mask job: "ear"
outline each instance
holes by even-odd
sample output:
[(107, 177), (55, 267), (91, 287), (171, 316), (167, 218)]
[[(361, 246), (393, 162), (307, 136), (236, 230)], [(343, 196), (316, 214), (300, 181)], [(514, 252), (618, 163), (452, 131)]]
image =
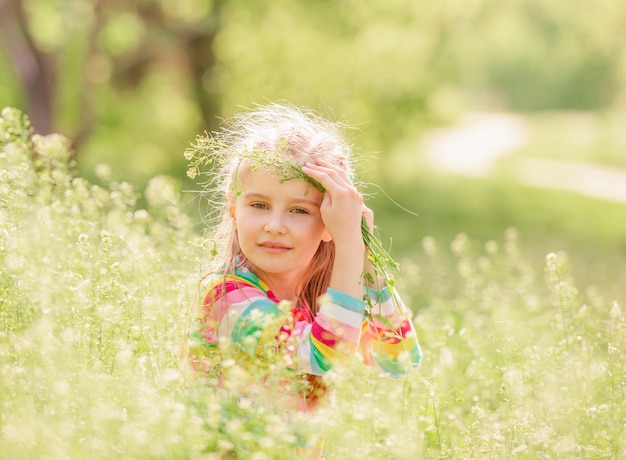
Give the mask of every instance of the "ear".
[(231, 218), (233, 226), (236, 230), (237, 225), (236, 224), (236, 209), (235, 202), (232, 196), (228, 196), (228, 212)]
[(237, 223), (235, 210), (235, 206), (233, 205), (234, 206), (229, 206), (228, 211), (230, 215), (233, 228), (236, 229), (237, 229)]
[(236, 202), (235, 197), (232, 191), (228, 193), (227, 198), (228, 211), (232, 219), (236, 218), (235, 217), (235, 210)]
[(326, 229), (322, 237), (322, 241), (325, 242), (329, 242), (333, 240), (332, 235)]

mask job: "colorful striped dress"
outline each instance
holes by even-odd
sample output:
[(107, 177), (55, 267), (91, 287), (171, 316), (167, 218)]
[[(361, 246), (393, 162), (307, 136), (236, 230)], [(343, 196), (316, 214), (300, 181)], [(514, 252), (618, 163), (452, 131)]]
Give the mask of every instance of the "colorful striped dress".
[(379, 291), (364, 287), (364, 298), (369, 297), (370, 303), (333, 289), (328, 289), (327, 294), (321, 299), (319, 312), (312, 318), (308, 308), (286, 308), (263, 281), (247, 268), (238, 268), (234, 274), (223, 274), (208, 279), (201, 289), (202, 310), (190, 333), (190, 358), (195, 368), (203, 368), (203, 360), (211, 362), (210, 357), (219, 351), (220, 340), (228, 339), (247, 355), (262, 356), (266, 349), (275, 349), (288, 338), (292, 346), (285, 348), (290, 357), (293, 369), (305, 374), (323, 375), (336, 363), (345, 358), (353, 358), (358, 352), (365, 363), (392, 377), (403, 375), (411, 368), (419, 365), (422, 355), (409, 310), (396, 293), (391, 293), (387, 286)]

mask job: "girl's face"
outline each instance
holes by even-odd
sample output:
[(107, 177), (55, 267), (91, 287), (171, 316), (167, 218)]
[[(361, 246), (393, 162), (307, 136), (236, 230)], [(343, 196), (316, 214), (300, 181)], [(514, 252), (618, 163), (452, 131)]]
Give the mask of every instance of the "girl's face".
[(277, 278), (289, 279), (296, 283), (301, 281), (305, 271), (322, 241), (330, 241), (331, 237), (321, 219), (320, 208), (323, 197), (320, 191), (302, 179), (291, 179), (281, 183), (282, 177), (262, 168), (257, 170), (246, 169), (241, 175), (241, 193), (231, 201), (230, 210), (237, 230), (240, 248), (247, 259), (258, 271), (257, 275), (266, 282)]

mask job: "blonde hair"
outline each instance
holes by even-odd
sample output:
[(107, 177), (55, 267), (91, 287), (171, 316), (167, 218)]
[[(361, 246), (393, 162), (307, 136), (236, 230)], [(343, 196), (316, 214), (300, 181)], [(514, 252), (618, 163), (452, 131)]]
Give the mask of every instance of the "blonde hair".
[[(283, 155), (285, 160), (301, 165), (309, 161), (322, 160), (343, 168), (349, 175), (353, 176), (352, 150), (344, 135), (345, 125), (338, 122), (332, 122), (305, 108), (298, 108), (291, 105), (271, 103), (242, 113), (227, 121), (222, 130), (214, 135), (223, 150), (219, 163), (213, 165), (211, 203), (220, 205), (214, 209), (219, 212), (214, 230), (214, 243), (213, 252), (223, 256), (216, 258), (212, 271), (218, 270), (233, 273), (239, 264), (254, 271), (242, 252), (229, 210), (229, 201), (233, 198), (246, 157), (253, 151), (257, 155)], [(335, 252), (334, 241), (322, 242), (308, 267), (300, 295), (300, 300), (310, 307), (313, 317), (318, 311), (318, 298), (328, 290)]]

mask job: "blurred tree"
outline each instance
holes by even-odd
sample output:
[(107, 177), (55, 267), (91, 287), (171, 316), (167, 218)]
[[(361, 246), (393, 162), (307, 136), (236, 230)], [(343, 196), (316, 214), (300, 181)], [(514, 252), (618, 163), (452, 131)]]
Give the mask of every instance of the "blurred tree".
[(579, 0), (513, 0), (508, 2), (484, 2), (470, 28), (465, 31), (472, 39), (460, 42), (456, 51), (465, 62), (459, 67), (468, 70), (463, 85), (498, 95), (505, 108), (522, 111), (554, 109), (594, 110), (611, 105), (623, 90), (625, 79), (626, 52), (621, 30), (626, 19), (626, 6), (613, 0), (599, 0), (591, 6), (586, 2)]
[(389, 0), (385, 2), (356, 0), (309, 2), (303, 1), (275, 0), (271, 2), (255, 2), (244, 8), (232, 1), (225, 9), (226, 20), (218, 36), (218, 62), (224, 70), (229, 89), (224, 95), (224, 108), (268, 100), (284, 99), (314, 107), (332, 116), (338, 114), (362, 128), (364, 133), (358, 142), (367, 152), (384, 150), (387, 154), (398, 143), (414, 139), (428, 124), (452, 121), (463, 107), (460, 96), (452, 85), (454, 67), (449, 60), (450, 39), (458, 15), (464, 14), (463, 9), (439, 2), (414, 2), (403, 0)]
[(25, 105), (35, 130), (40, 133), (49, 133), (52, 127), (53, 115), (53, 104), (56, 80), (56, 59), (54, 55), (38, 47), (30, 31), (26, 14), (23, 3), (17, 0), (0, 0), (0, 38), (13, 65), (14, 71), (21, 83), (26, 101)]
[[(610, 105), (623, 90), (626, 79), (626, 52), (620, 30), (626, 18), (626, 4), (609, 0), (597, 0), (591, 9), (583, 0), (465, 0), (461, 1), (359, 0), (279, 0), (265, 1), (179, 0), (0, 0), (0, 35), (6, 60), (0, 54), (0, 78), (7, 78), (6, 89), (0, 88), (0, 104), (25, 108), (39, 132), (55, 131), (67, 134), (78, 148), (80, 173), (89, 177), (97, 163), (104, 161), (120, 169), (123, 178), (141, 185), (155, 174), (169, 171), (182, 176), (185, 168), (182, 153), (197, 132), (216, 128), (219, 119), (252, 104), (283, 99), (309, 106), (331, 117), (337, 114), (363, 129), (358, 142), (367, 153), (412, 148), (423, 130), (434, 124), (452, 122), (465, 108), (527, 110), (554, 108), (594, 109)], [(372, 166), (380, 175), (389, 169)], [(5, 62), (12, 62), (13, 80)]]
[[(77, 147), (89, 134), (97, 120), (93, 106), (96, 101), (93, 96), (99, 86), (109, 85), (120, 92), (137, 89), (157, 64), (186, 67), (194, 84), (194, 95), (206, 125), (211, 126), (219, 112), (219, 99), (202, 88), (202, 82), (209, 78), (214, 65), (213, 40), (219, 28), (222, 0), (184, 0), (177, 2), (169, 0), (143, 0), (139, 2), (128, 2), (116, 0), (30, 0), (0, 0), (0, 38), (23, 90), (26, 108), (36, 131), (44, 134), (62, 128)], [(69, 89), (58, 80), (69, 80), (72, 84), (69, 97), (75, 103), (71, 108), (58, 106), (64, 99), (63, 92)]]

